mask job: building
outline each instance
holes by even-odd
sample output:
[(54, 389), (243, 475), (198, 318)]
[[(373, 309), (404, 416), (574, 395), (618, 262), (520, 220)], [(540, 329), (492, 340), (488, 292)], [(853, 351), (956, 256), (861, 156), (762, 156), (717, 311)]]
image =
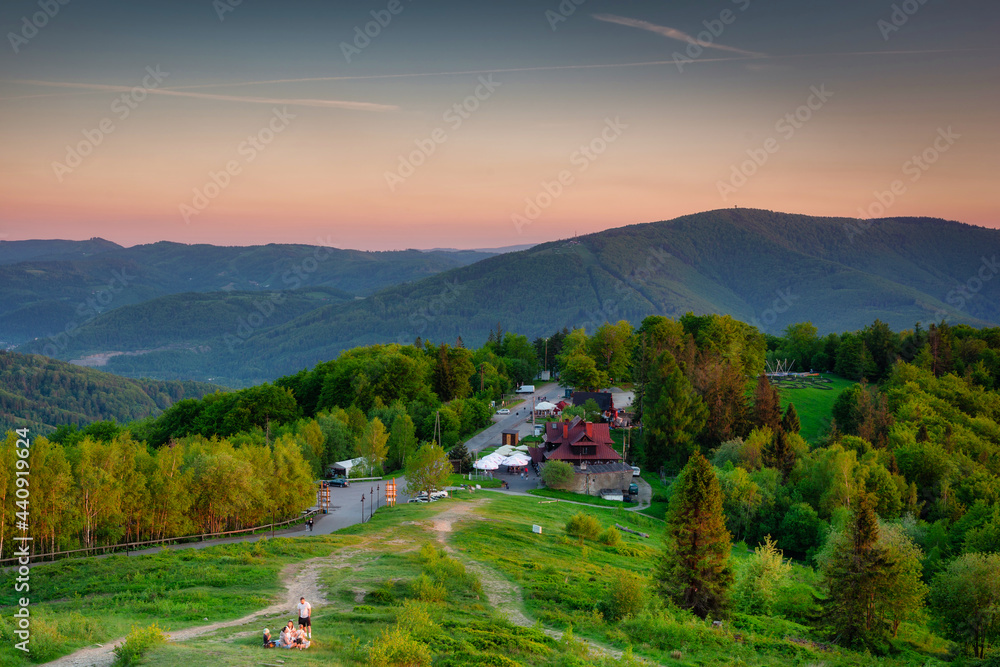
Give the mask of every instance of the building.
[(572, 393), (571, 398), (574, 406), (582, 406), (589, 400), (594, 400), (598, 406), (604, 419), (609, 422), (614, 422), (619, 416), (619, 412), (614, 405), (613, 396), (611, 392), (577, 392)]
[(532, 460), (538, 464), (556, 460), (568, 462), (574, 467), (575, 477), (569, 490), (578, 493), (599, 496), (602, 491), (627, 489), (632, 480), (632, 467), (625, 464), (613, 445), (609, 424), (587, 422), (575, 416), (572, 421), (552, 422), (545, 425), (544, 446), (530, 449)]

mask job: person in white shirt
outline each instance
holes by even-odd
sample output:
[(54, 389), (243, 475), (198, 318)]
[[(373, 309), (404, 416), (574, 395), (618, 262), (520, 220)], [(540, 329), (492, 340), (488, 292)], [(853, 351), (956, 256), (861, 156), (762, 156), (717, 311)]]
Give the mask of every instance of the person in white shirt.
[(308, 638), (311, 639), (311, 605), (306, 601), (304, 597), (300, 597), (299, 605), (297, 605), (299, 618), (298, 623), (300, 627), (304, 627), (307, 633)]

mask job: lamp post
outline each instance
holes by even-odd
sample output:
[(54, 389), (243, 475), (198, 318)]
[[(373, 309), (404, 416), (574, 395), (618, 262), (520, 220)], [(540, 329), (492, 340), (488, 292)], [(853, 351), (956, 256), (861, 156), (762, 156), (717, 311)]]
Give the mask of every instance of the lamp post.
[(362, 523), (364, 523), (364, 506), (365, 498), (364, 493), (361, 498), (361, 503), (362, 511), (361, 513)]
[(370, 508), (369, 510), (370, 514), (370, 519), (373, 515), (375, 499), (374, 487), (370, 487), (370, 492), (371, 500), (369, 504)]
[(376, 509), (380, 508), (380, 498), (381, 496), (380, 485), (379, 483), (376, 487), (376, 497), (375, 495), (377, 505)]

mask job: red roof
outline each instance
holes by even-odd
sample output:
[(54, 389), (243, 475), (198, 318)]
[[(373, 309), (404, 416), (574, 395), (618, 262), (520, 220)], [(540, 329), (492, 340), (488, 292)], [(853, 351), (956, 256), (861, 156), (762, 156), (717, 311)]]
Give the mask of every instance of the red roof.
[(575, 417), (571, 422), (551, 422), (546, 425), (545, 439), (547, 448), (556, 447), (545, 455), (547, 459), (574, 461), (618, 461), (622, 458), (612, 447), (613, 442), (610, 436), (609, 425), (585, 422), (579, 417)]

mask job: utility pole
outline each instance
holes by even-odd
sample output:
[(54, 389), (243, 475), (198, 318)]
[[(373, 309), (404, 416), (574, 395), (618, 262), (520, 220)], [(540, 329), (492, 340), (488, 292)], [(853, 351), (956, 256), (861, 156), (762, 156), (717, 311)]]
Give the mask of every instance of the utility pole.
[(362, 510), (361, 514), (362, 522), (363, 524), (365, 522), (364, 515), (364, 506), (365, 498), (364, 493), (361, 498), (361, 504)]
[(441, 436), (440, 415), (440, 411), (436, 411), (436, 415), (434, 433), (433, 439), (436, 439), (438, 445), (441, 446)]

